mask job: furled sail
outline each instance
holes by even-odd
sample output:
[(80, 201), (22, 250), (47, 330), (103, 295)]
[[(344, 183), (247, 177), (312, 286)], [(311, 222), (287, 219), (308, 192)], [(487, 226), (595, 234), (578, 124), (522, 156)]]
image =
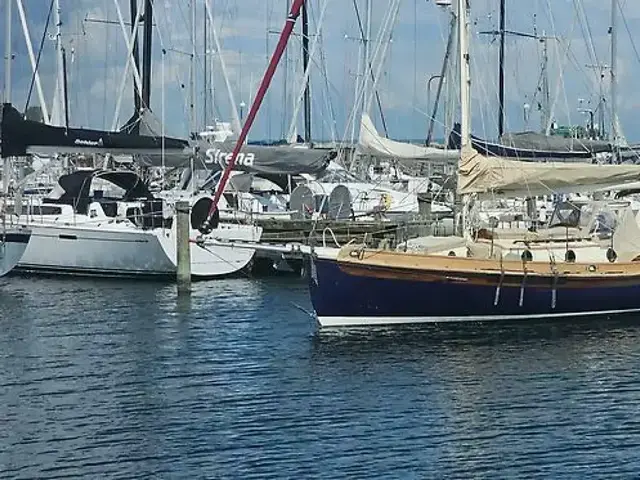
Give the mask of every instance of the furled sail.
[[(590, 162), (594, 157), (594, 153), (585, 149), (573, 150), (567, 150), (565, 145), (544, 145), (542, 142), (536, 145), (530, 144), (525, 148), (524, 144), (520, 145), (516, 145), (501, 143), (493, 143), (472, 135), (471, 140), (474, 149), (484, 155), (512, 158), (523, 160), (540, 161), (567, 161)], [(448, 145), (450, 149), (460, 148), (461, 142), (460, 124), (456, 123), (449, 136)], [(503, 140), (510, 138), (503, 136)]]
[(457, 160), (459, 157), (459, 150), (448, 150), (411, 144), (392, 140), (383, 137), (379, 135), (371, 119), (367, 114), (362, 114), (359, 144), (361, 152), (371, 155), (381, 157), (388, 157), (400, 159), (449, 160)]
[[(220, 142), (192, 141), (159, 136), (162, 129), (160, 124), (151, 113), (144, 114), (140, 120), (139, 134), (76, 128), (54, 127), (43, 123), (25, 119), (11, 104), (5, 104), (2, 109), (2, 118), (0, 123), (1, 157), (22, 156), (33, 154), (47, 155), (60, 154), (93, 154), (134, 155), (138, 163), (148, 166), (176, 168), (189, 166), (191, 158), (196, 157), (193, 168), (202, 169), (223, 168), (229, 160), (233, 146), (233, 141)], [(252, 173), (294, 175), (303, 173), (314, 174), (321, 173), (338, 153), (334, 150), (325, 150), (288, 146), (269, 147), (263, 146), (244, 146), (238, 158), (238, 170)]]
[[(278, 146), (244, 145), (236, 161), (235, 169), (248, 173), (289, 175), (308, 174), (317, 174), (323, 172), (329, 164), (337, 155), (337, 150), (319, 149), (288, 145)], [(234, 141), (228, 140), (224, 142), (216, 142), (198, 141), (197, 158), (209, 169), (220, 167), (224, 169), (230, 160), (234, 145)]]
[(518, 132), (516, 133), (506, 133), (501, 138), (502, 144), (506, 146), (521, 149), (525, 149), (550, 152), (595, 153), (611, 152), (613, 148), (612, 144), (607, 141), (575, 138), (566, 138), (562, 136), (554, 135), (547, 135), (535, 132)]
[(145, 154), (159, 153), (163, 147), (166, 152), (181, 152), (189, 150), (189, 143), (184, 140), (166, 137), (137, 135), (123, 132), (113, 132), (89, 129), (57, 127), (26, 119), (10, 104), (4, 104), (2, 110), (2, 118), (0, 123), (1, 157), (24, 156), (31, 154), (80, 153)]
[(489, 194), (493, 196), (518, 197), (545, 195), (553, 193), (589, 192), (599, 188), (613, 187), (640, 180), (640, 165), (602, 165), (567, 162), (552, 162), (544, 163), (520, 161), (497, 157), (486, 156), (473, 149), (463, 149), (459, 166), (458, 190), (459, 194)]

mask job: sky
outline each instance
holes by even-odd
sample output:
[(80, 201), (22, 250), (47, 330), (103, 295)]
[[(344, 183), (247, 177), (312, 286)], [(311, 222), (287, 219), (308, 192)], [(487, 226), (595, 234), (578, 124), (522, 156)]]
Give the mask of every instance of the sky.
[[(548, 35), (549, 74), (554, 117), (559, 124), (583, 124), (586, 117), (580, 110), (595, 109), (601, 90), (609, 102), (610, 27), (611, 1), (605, 0), (507, 0), (507, 30)], [(204, 46), (204, 0), (196, 0), (195, 108), (197, 130), (205, 125), (205, 56), (208, 62), (206, 124), (215, 119), (231, 121), (231, 110), (221, 66), (222, 57), (236, 104), (244, 103), (243, 116), (247, 113), (285, 20), (288, 0), (209, 0), (222, 50), (214, 49), (210, 30), (207, 55)], [(130, 0), (60, 0), (63, 42), (68, 58), (70, 121), (73, 126), (106, 129), (123, 124), (133, 109), (131, 74), (125, 75), (126, 43), (117, 20), (116, 1), (128, 21)], [(435, 96), (436, 78), (428, 95), (427, 80), (440, 72), (447, 38), (450, 13), (430, 0), (402, 0), (390, 41), (380, 41), (381, 26), (393, 1), (371, 0), (371, 49), (389, 45), (377, 87), (390, 137), (418, 139), (426, 137), (429, 103)], [(362, 76), (362, 44), (354, 3), (365, 23), (365, 0), (309, 0), (312, 45), (318, 38), (311, 73), (313, 139), (350, 139), (357, 86)], [(155, 0), (151, 109), (165, 127), (165, 134), (183, 137), (191, 130), (190, 93), (191, 16), (189, 0)], [(479, 33), (498, 28), (498, 0), (471, 0), (472, 117), (474, 134), (491, 139), (497, 136), (498, 43), (494, 36)], [(540, 129), (539, 93), (542, 59), (541, 41), (509, 35), (506, 48), (506, 130)], [(618, 9), (618, 113), (623, 132), (630, 141), (640, 141), (638, 82), (640, 75), (640, 3), (636, 0), (614, 0)], [(288, 133), (302, 77), (300, 36), (294, 35), (249, 137), (255, 139), (281, 139)], [(12, 26), (12, 102), (23, 111), (33, 77), (18, 13), (14, 6)], [(56, 86), (55, 25), (51, 20), (40, 59), (39, 70), (47, 103), (51, 104)], [(22, 0), (36, 56), (43, 37), (51, 0)], [(450, 109), (455, 112), (455, 77), (448, 78)], [(370, 112), (379, 129), (383, 129), (376, 105)], [(34, 89), (28, 105), (40, 104)], [(440, 115), (435, 137), (443, 136)], [(606, 104), (606, 123), (610, 121), (611, 105)], [(116, 116), (119, 92), (123, 91), (120, 110)], [(318, 22), (326, 2), (324, 22)], [(5, 42), (2, 34), (0, 49), (4, 53)], [(586, 65), (607, 65), (601, 70)], [(298, 116), (298, 131), (303, 130)], [(4, 79), (4, 62), (0, 67)]]

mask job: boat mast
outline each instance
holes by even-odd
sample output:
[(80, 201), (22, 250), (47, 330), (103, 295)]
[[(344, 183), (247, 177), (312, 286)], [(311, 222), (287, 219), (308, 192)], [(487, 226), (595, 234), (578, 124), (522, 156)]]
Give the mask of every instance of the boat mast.
[[(138, 13), (138, 8), (137, 6), (138, 0), (130, 0), (131, 31), (131, 35), (133, 39), (133, 48), (132, 52), (133, 58), (134, 69), (139, 72), (140, 70), (139, 45), (138, 40), (138, 36), (134, 34), (136, 27), (137, 29), (136, 20)], [(132, 119), (137, 126), (141, 108), (141, 101), (140, 92), (135, 81), (133, 83), (134, 111)]]
[[(41, 84), (40, 75), (38, 69), (39, 62), (36, 58), (33, 48), (31, 38), (22, 0), (17, 0), (16, 4), (18, 8), (18, 13), (20, 20), (30, 62), (36, 90), (44, 123), (50, 124), (50, 117), (43, 89)], [(54, 8), (50, 5), (50, 9)], [(30, 101), (30, 96), (28, 100)]]
[(153, 0), (145, 0), (144, 13), (143, 49), (143, 68), (142, 91), (142, 107), (146, 109), (150, 109), (151, 78), (152, 74), (152, 41), (153, 19)]
[(197, 134), (195, 103), (195, 90), (196, 86), (195, 73), (196, 47), (196, 15), (195, 0), (191, 0), (191, 6), (190, 29), (191, 41), (192, 49), (190, 59), (190, 90), (189, 95), (190, 117), (190, 130), (192, 135)]
[(373, 70), (371, 50), (372, 17), (372, 9), (371, 0), (365, 0), (365, 8), (366, 22), (365, 27), (366, 31), (363, 37), (363, 73), (362, 77), (363, 93), (363, 109), (362, 113), (368, 113), (367, 109), (369, 90), (369, 73), (371, 76), (371, 83), (375, 82)]
[(500, 39), (499, 56), (499, 99), (498, 122), (498, 127), (499, 139), (504, 133), (504, 128), (505, 112), (504, 113), (505, 102), (505, 26), (506, 18), (505, 9), (506, 0), (500, 0), (500, 20), (499, 35)]
[(442, 92), (446, 79), (449, 66), (449, 61), (453, 48), (453, 41), (456, 31), (456, 21), (457, 21), (455, 13), (452, 10), (451, 15), (448, 39), (445, 54), (439, 78), (437, 90), (432, 112), (429, 121), (429, 125), (425, 144), (429, 146), (432, 138), (435, 125), (435, 121)]
[(5, 4), (5, 45), (4, 66), (5, 70), (4, 81), (4, 95), (3, 102), (6, 104), (11, 103), (11, 89), (12, 73), (11, 71), (12, 65), (12, 6), (13, 2), (8, 0)]
[(469, 29), (468, 18), (469, 0), (458, 0), (458, 26), (460, 45), (460, 83), (461, 105), (461, 149), (463, 149), (471, 147), (471, 129), (470, 106), (470, 90), (471, 86), (470, 69), (469, 44), (468, 35)]
[(69, 111), (68, 88), (68, 77), (66, 55), (66, 51), (63, 47), (62, 52), (62, 60), (63, 82), (63, 88), (64, 122), (64, 126), (69, 129)]
[(204, 93), (203, 98), (203, 126), (206, 131), (208, 121), (207, 108), (208, 104), (207, 100), (208, 94), (208, 50), (208, 35), (207, 28), (208, 20), (206, 14), (203, 17), (203, 69), (204, 73), (203, 78), (203, 89)]
[[(310, 85), (310, 76), (305, 78), (304, 103), (304, 139), (306, 144), (310, 144), (312, 140), (311, 133), (311, 108)], [(309, 37), (308, 10), (305, 2), (302, 7), (302, 48), (303, 70), (306, 73), (308, 69), (309, 61)]]
[(548, 130), (550, 127), (550, 89), (549, 85), (548, 60), (548, 38), (544, 32), (540, 40), (543, 44), (542, 73), (542, 101), (541, 130), (543, 134), (549, 134)]
[(56, 105), (55, 106), (55, 110), (57, 113), (57, 117), (54, 122), (55, 124), (60, 125), (68, 114), (65, 107), (64, 100), (68, 93), (64, 91), (65, 87), (64, 70), (64, 56), (62, 44), (62, 34), (61, 25), (62, 27), (60, 0), (55, 0), (55, 5), (54, 9), (55, 13), (56, 35), (55, 34), (56, 42), (57, 70), (57, 90), (54, 96)]
[(617, 0), (611, 0), (611, 23), (610, 27), (611, 41), (611, 69), (610, 67), (611, 89), (611, 139), (615, 150), (619, 140), (617, 109), (617, 6)]
[[(207, 219), (205, 223), (210, 225), (214, 215), (217, 210), (219, 200), (226, 186), (232, 169), (234, 168), (237, 157), (247, 137), (249, 131), (254, 122), (260, 107), (267, 92), (280, 60), (281, 59), (305, 0), (294, 0), (289, 13), (284, 27), (281, 32), (279, 40), (253, 102), (227, 165), (217, 186)], [(203, 230), (207, 227), (203, 224)]]
[[(5, 49), (4, 66), (5, 70), (4, 83), (4, 104), (11, 104), (11, 89), (12, 75), (11, 71), (12, 63), (12, 35), (11, 31), (12, 21), (12, 1), (7, 1), (5, 4)], [(9, 172), (11, 163), (9, 158), (3, 158), (3, 192), (5, 196), (5, 203), (9, 188)]]

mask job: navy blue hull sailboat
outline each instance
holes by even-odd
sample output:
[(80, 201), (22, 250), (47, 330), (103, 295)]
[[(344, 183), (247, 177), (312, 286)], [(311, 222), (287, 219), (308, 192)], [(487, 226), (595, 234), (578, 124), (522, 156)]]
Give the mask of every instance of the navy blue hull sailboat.
[(597, 315), (640, 311), (640, 263), (580, 264), (552, 264), (540, 262), (527, 263), (520, 261), (502, 262), (462, 258), (440, 257), (352, 248), (341, 252), (337, 259), (317, 257), (312, 260), (310, 280), (311, 299), (320, 325), (324, 327), (422, 323), (509, 320)]
[[(517, 320), (597, 315), (640, 311), (640, 229), (629, 209), (608, 247), (593, 241), (582, 256), (569, 249), (569, 242), (532, 244), (527, 238), (520, 239), (521, 252), (516, 255), (510, 250), (502, 250), (491, 241), (489, 253), (481, 249), (487, 245), (471, 234), (472, 229), (466, 224), (465, 247), (429, 253), (413, 253), (369, 249), (352, 245), (337, 249), (320, 248), (311, 254), (310, 273), (310, 295), (315, 312), (321, 327), (363, 326), (407, 323)], [(537, 163), (490, 156), (474, 148), (470, 133), (470, 93), (468, 39), (468, 0), (458, 0), (458, 19), (460, 23), (461, 107), (461, 156), (458, 168), (458, 193), (463, 197), (466, 213), (474, 196), (488, 198), (520, 198), (576, 191), (585, 192), (617, 186), (640, 179), (640, 165), (596, 165), (588, 163), (562, 162)]]

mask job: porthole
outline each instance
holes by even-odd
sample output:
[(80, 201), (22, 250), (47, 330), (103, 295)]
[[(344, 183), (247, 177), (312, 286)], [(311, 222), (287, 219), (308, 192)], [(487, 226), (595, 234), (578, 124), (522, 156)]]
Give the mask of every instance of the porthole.
[(570, 263), (574, 263), (576, 260), (576, 256), (575, 251), (571, 250), (567, 250), (565, 254), (565, 262)]

